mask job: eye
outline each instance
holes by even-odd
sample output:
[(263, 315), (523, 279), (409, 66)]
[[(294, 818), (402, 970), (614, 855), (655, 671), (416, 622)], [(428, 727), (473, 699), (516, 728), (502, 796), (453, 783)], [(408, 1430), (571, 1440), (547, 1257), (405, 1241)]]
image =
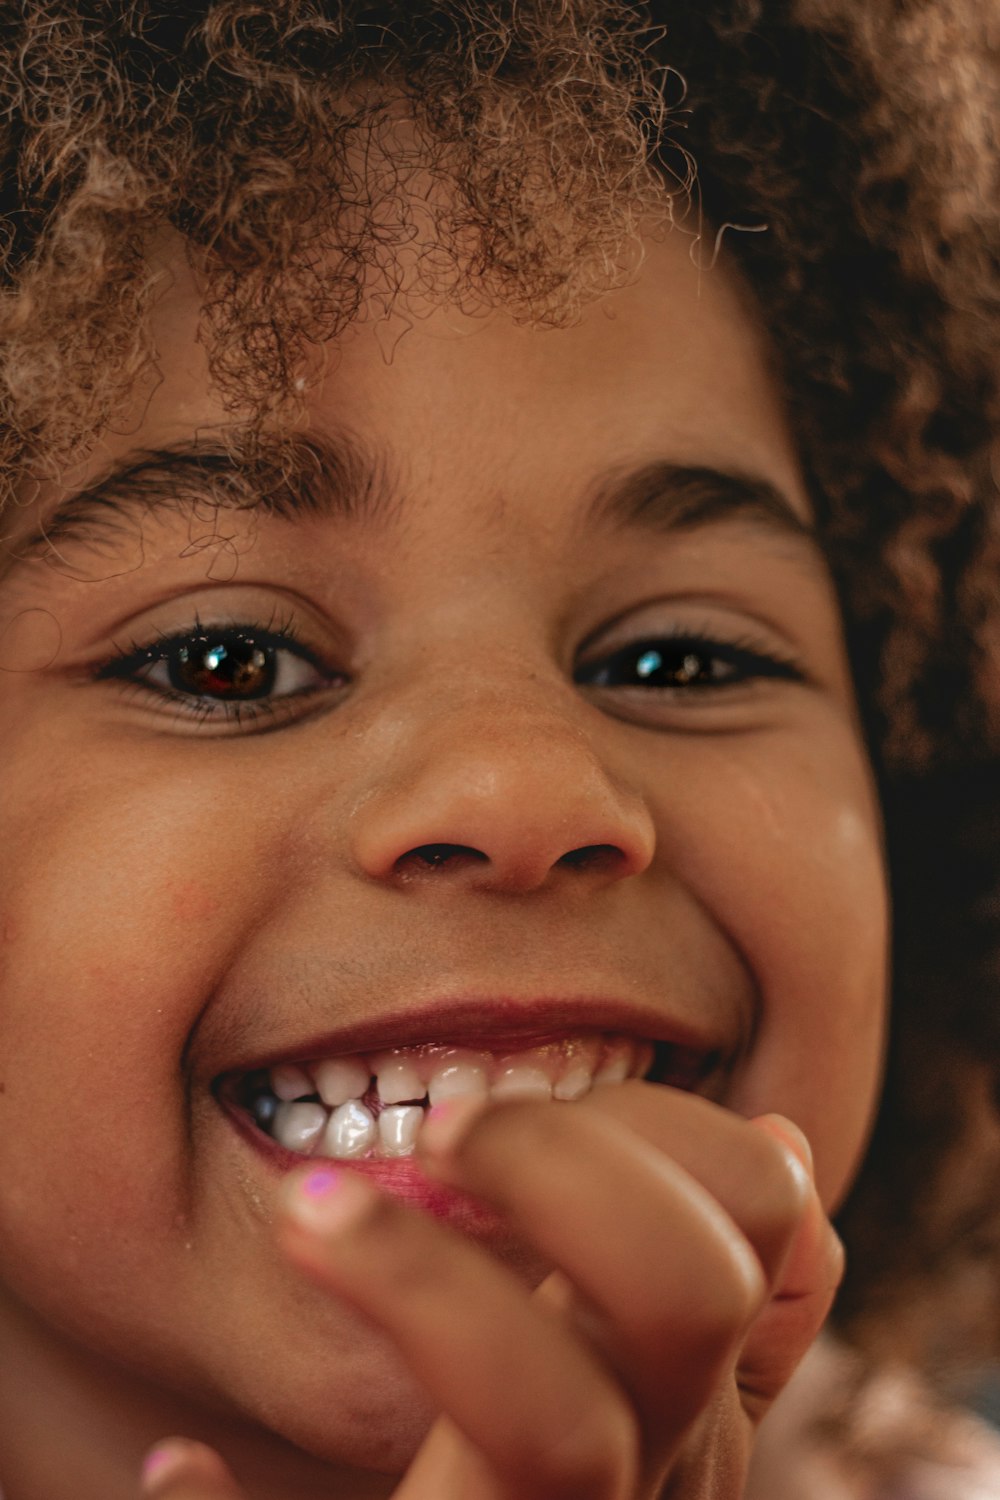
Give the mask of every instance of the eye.
[(278, 627), (243, 623), (206, 628), (198, 620), (191, 629), (121, 650), (115, 659), (102, 665), (96, 674), (97, 680), (118, 680), (178, 706), (183, 713), (201, 720), (245, 721), (274, 712), (331, 685), (344, 685), (346, 676), (326, 669), (314, 653), (297, 641), (291, 623)]
[(577, 667), (573, 678), (577, 684), (607, 688), (633, 688), (703, 693), (763, 678), (802, 681), (802, 674), (792, 662), (743, 642), (726, 642), (699, 635), (678, 635), (643, 638)]

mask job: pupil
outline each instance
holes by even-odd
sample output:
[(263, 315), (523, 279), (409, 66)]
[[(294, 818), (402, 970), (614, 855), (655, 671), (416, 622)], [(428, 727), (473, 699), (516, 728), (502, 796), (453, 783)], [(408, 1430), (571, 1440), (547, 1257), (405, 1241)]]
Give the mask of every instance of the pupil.
[(183, 692), (249, 699), (264, 697), (273, 690), (275, 667), (268, 654), (249, 639), (237, 639), (225, 644), (218, 640), (201, 642), (194, 650), (186, 645), (179, 648), (176, 660), (170, 662), (170, 685)]
[(712, 674), (701, 653), (680, 646), (666, 651), (652, 647), (644, 649), (634, 662), (634, 671), (637, 678), (652, 685), (670, 686), (701, 681)]

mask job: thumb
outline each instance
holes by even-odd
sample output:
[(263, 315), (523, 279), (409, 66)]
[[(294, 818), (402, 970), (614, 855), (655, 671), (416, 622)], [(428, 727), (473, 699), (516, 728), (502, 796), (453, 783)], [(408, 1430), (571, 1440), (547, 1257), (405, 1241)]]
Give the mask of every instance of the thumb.
[(231, 1473), (220, 1457), (208, 1446), (185, 1439), (171, 1438), (157, 1444), (147, 1455), (142, 1466), (141, 1494), (156, 1500), (246, 1500), (244, 1493), (237, 1485)]

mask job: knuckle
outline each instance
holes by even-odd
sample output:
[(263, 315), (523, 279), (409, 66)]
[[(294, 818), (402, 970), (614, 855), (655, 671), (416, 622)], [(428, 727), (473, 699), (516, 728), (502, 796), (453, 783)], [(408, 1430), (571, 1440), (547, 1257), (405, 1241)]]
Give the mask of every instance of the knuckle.
[(768, 1292), (767, 1278), (761, 1265), (749, 1244), (744, 1244), (729, 1257), (729, 1277), (720, 1278), (721, 1284), (729, 1290), (729, 1311), (728, 1326), (735, 1326), (738, 1332), (742, 1332), (764, 1303)]
[(748, 1244), (731, 1244), (711, 1269), (706, 1266), (706, 1273), (696, 1296), (689, 1300), (681, 1321), (676, 1319), (664, 1333), (675, 1349), (678, 1336), (689, 1351), (698, 1353), (700, 1359), (720, 1358), (736, 1345), (763, 1304), (767, 1293), (767, 1283), (761, 1266)]

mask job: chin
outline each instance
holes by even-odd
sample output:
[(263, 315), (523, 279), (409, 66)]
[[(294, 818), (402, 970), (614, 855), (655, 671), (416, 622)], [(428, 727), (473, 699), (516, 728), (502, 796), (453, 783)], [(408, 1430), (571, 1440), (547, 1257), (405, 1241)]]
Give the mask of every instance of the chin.
[(256, 1423), (308, 1455), (332, 1466), (398, 1476), (409, 1466), (436, 1416), (431, 1404), (393, 1352), (386, 1356), (375, 1354), (362, 1373), (356, 1368), (347, 1380), (340, 1377), (333, 1361), (309, 1370), (305, 1378), (272, 1383), (265, 1396), (258, 1395), (250, 1414)]

